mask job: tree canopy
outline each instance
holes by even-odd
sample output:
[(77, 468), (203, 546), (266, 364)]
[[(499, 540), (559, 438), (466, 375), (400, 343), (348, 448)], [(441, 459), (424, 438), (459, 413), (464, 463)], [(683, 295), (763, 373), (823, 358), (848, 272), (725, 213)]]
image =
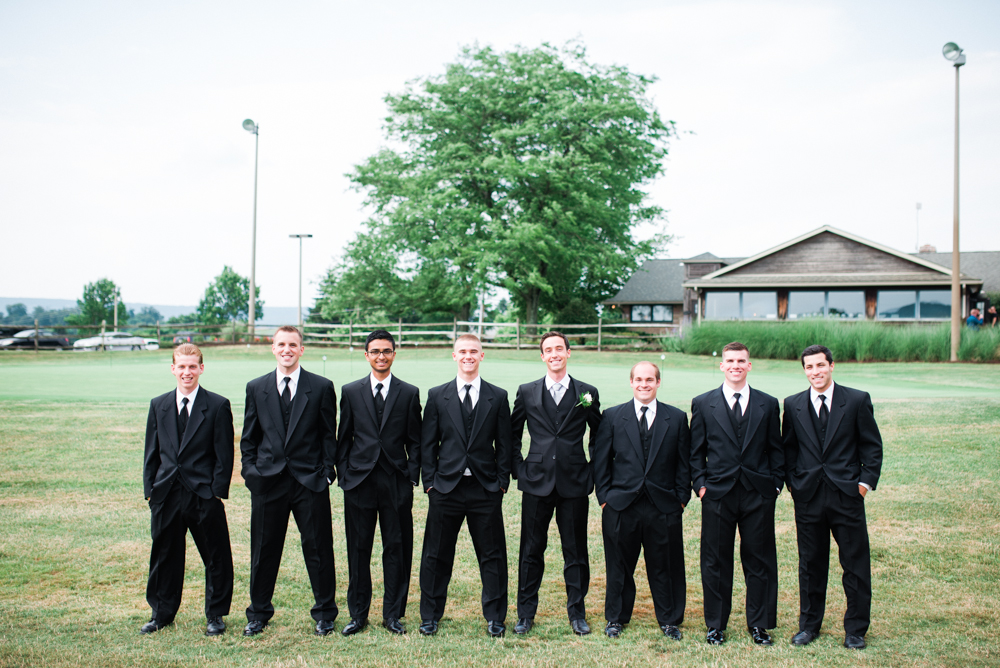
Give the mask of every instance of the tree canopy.
[[(247, 320), (249, 313), (249, 279), (238, 274), (230, 266), (224, 266), (222, 273), (212, 280), (199, 303), (197, 310), (198, 321), (205, 324), (220, 324)], [(259, 299), (260, 286), (255, 286), (255, 315), (258, 319), (263, 316), (263, 301)]]
[(66, 318), (66, 323), (74, 325), (100, 325), (103, 320), (110, 326), (115, 320), (115, 296), (119, 294), (119, 300), (117, 305), (118, 325), (122, 326), (127, 324), (129, 315), (126, 306), (120, 299), (120, 289), (111, 279), (103, 278), (93, 283), (89, 283), (85, 286), (82, 298), (77, 300), (77, 306), (80, 312)]
[(482, 288), (501, 287), (509, 290), (514, 304), (530, 323), (538, 322), (539, 312), (557, 313), (575, 298), (592, 307), (618, 290), (638, 265), (668, 238), (661, 233), (649, 241), (637, 241), (634, 234), (640, 224), (662, 222), (663, 210), (647, 203), (644, 187), (660, 174), (674, 124), (662, 121), (646, 91), (654, 79), (631, 73), (625, 67), (592, 65), (583, 47), (573, 44), (561, 49), (548, 45), (499, 53), (490, 48), (466, 48), (444, 73), (410, 82), (402, 93), (387, 95), (386, 137), (392, 145), (369, 158), (348, 175), (372, 212), (363, 231), (325, 278), (322, 309), (332, 311), (362, 303), (392, 312), (405, 307), (448, 311), (466, 319)]

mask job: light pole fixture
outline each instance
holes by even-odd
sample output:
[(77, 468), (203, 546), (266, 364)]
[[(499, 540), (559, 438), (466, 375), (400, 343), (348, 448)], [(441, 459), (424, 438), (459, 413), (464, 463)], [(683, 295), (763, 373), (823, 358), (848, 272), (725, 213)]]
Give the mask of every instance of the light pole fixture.
[(947, 42), (942, 49), (943, 56), (955, 66), (955, 126), (954, 149), (954, 192), (953, 215), (953, 240), (951, 294), (951, 343), (950, 360), (954, 362), (958, 361), (962, 322), (960, 278), (959, 223), (959, 68), (966, 63), (966, 58), (961, 48), (953, 42)]
[(300, 240), (299, 241), (300, 260), (299, 265), (299, 281), (298, 304), (298, 325), (301, 332), (303, 329), (302, 302), (302, 240), (305, 238), (311, 238), (314, 236), (310, 234), (292, 234), (288, 237)]
[(249, 285), (248, 324), (250, 343), (254, 343), (255, 327), (255, 299), (256, 295), (255, 276), (256, 219), (257, 199), (257, 174), (259, 139), (259, 126), (251, 119), (245, 119), (241, 125), (245, 130), (255, 135), (255, 165), (253, 219), (252, 234), (251, 263)]

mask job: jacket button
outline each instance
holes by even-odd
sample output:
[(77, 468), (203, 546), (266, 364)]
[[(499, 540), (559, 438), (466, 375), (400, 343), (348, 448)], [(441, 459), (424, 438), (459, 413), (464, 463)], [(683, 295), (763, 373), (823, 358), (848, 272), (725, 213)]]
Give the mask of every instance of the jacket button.
[(554, 459), (555, 461), (556, 457), (554, 454), (552, 457), (553, 461)]

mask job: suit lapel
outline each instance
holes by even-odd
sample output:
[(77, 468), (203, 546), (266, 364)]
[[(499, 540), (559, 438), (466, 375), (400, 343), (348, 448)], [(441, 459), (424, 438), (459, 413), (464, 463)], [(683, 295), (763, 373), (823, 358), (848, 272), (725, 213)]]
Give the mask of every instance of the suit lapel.
[(377, 424), (377, 415), (374, 404), (374, 395), (370, 383), (370, 379), (367, 377), (360, 380), (358, 390), (370, 417), (372, 424)]
[(479, 401), (477, 403), (474, 412), (474, 420), (467, 446), (473, 442), (485, 421), (488, 414), (491, 408), (494, 395), (491, 385), (481, 380)]
[(302, 369), (299, 376), (298, 386), (292, 402), (288, 428), (285, 437), (285, 444), (287, 445), (296, 426), (304, 411), (305, 407), (309, 400), (309, 394), (312, 388), (308, 372)]
[(565, 393), (562, 398), (562, 401), (570, 401), (571, 403), (566, 417), (561, 423), (556, 430), (557, 435), (561, 431), (564, 426), (569, 423), (573, 413), (577, 410), (578, 406), (577, 394), (575, 381), (571, 377), (567, 376), (570, 380)]
[(646, 472), (648, 473), (653, 462), (657, 456), (661, 447), (662, 441), (664, 440), (669, 429), (669, 416), (664, 403), (656, 402), (656, 416), (653, 424), (651, 437), (650, 452), (648, 460), (646, 464)]
[(845, 393), (841, 391), (837, 394), (838, 398), (837, 402), (831, 402), (832, 408), (829, 417), (823, 448), (824, 453), (832, 439), (832, 436), (838, 427), (845, 412), (844, 407), (846, 403)]
[(764, 413), (764, 408), (763, 403), (757, 401), (758, 395), (750, 388), (750, 395), (748, 399), (747, 409), (748, 413), (747, 418), (747, 426), (741, 446), (741, 450), (745, 450), (747, 446), (750, 442), (755, 431), (760, 424)]
[(177, 453), (180, 449), (180, 442), (177, 429), (177, 423), (178, 411), (176, 405), (176, 391), (169, 396), (169, 400), (164, 402), (161, 407), (162, 419), (169, 441), (168, 445), (172, 446)]
[(809, 392), (808, 390), (794, 397), (794, 402), (795, 418), (798, 422), (799, 426), (798, 434), (806, 434), (810, 442), (817, 453), (821, 452), (822, 448), (818, 441), (815, 428), (811, 418), (811, 416), (806, 412), (813, 409), (809, 404)]
[(276, 429), (282, 434), (283, 440), (287, 440), (286, 438), (284, 422), (281, 407), (279, 403), (280, 399), (277, 389), (277, 370), (265, 377), (264, 387), (263, 391), (265, 396), (264, 402), (274, 424)]
[(634, 403), (630, 402), (623, 407), (621, 418), (624, 424), (625, 431), (633, 447), (637, 454), (638, 461), (642, 461), (643, 455), (636, 416), (634, 412)]
[(207, 409), (207, 399), (204, 393), (204, 390), (200, 390), (197, 395), (194, 403), (190, 410), (189, 419), (184, 436), (179, 448), (178, 454), (185, 448), (200, 425), (204, 420), (204, 414)]
[(468, 443), (466, 433), (465, 422), (463, 418), (461, 403), (458, 393), (456, 381), (449, 384), (445, 391), (443, 396), (446, 406), (446, 410), (454, 423), (461, 438), (465, 440), (467, 447)]
[(712, 414), (723, 430), (734, 444), (739, 445), (736, 434), (733, 429), (730, 414), (730, 410), (720, 387), (712, 398), (713, 403), (711, 405), (713, 409)]
[(549, 413), (546, 409), (546, 402), (545, 395), (547, 393), (545, 377), (536, 381), (533, 391), (536, 409), (543, 417), (551, 428), (555, 430), (554, 416)]
[(386, 388), (387, 394), (385, 402), (382, 420), (379, 426), (379, 430), (383, 429), (399, 394), (399, 381), (390, 380), (389, 386)]

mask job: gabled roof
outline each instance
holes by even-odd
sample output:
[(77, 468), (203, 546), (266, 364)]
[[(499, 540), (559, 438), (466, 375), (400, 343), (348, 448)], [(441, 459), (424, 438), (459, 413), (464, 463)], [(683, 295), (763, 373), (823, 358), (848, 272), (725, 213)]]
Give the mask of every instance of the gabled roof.
[[(987, 292), (1000, 292), (1000, 251), (964, 251), (960, 253), (961, 271), (963, 276), (974, 276), (983, 280), (982, 291)], [(952, 256), (951, 252), (943, 253), (927, 253), (911, 254), (911, 257), (917, 257), (950, 268), (952, 264)]]
[(605, 301), (606, 304), (624, 304), (645, 303), (658, 304), (683, 302), (684, 260), (678, 259), (653, 259), (645, 262), (629, 279), (620, 291), (613, 297)]

